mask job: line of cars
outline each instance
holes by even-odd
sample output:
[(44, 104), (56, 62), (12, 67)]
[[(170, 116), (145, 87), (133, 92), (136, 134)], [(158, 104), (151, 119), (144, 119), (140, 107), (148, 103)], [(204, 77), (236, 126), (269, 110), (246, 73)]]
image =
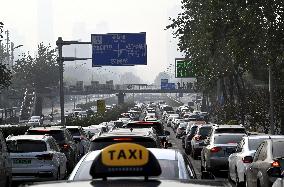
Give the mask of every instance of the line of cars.
[[(201, 178), (207, 179), (212, 178), (224, 171), (228, 171), (228, 179), (234, 182), (238, 186), (259, 186), (264, 187), (279, 186), (284, 184), (282, 177), (284, 176), (284, 135), (273, 135), (253, 133), (248, 133), (242, 125), (220, 125), (209, 123), (205, 120), (207, 119), (200, 117), (198, 113), (195, 118), (192, 114), (185, 129), (183, 125), (182, 145), (186, 153), (191, 155), (194, 160), (200, 158), (201, 162)], [(180, 119), (186, 121), (186, 117), (182, 118), (179, 114), (169, 114), (165, 119), (165, 123), (173, 129), (178, 135), (179, 129), (174, 127), (175, 122)]]

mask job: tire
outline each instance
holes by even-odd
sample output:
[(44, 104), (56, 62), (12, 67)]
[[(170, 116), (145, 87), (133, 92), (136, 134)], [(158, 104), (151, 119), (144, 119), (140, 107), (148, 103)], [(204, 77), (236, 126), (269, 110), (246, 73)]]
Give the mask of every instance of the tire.
[(11, 187), (12, 180), (10, 176), (7, 176), (6, 180), (5, 187)]
[(198, 159), (198, 155), (195, 153), (195, 149), (193, 148), (191, 148), (192, 152), (191, 150), (191, 155), (194, 160), (197, 160)]
[(57, 175), (56, 179), (59, 180), (61, 180), (60, 175), (60, 168), (58, 168)]

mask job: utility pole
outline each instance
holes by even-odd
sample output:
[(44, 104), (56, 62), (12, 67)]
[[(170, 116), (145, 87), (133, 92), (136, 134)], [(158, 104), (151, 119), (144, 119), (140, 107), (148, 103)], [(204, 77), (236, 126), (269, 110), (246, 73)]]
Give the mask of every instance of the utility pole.
[(6, 35), (6, 43), (7, 41), (6, 46), (6, 50), (8, 55), (7, 56), (7, 65), (10, 70), (10, 60), (9, 45), (10, 40), (9, 37), (9, 31), (7, 31), (9, 30), (5, 31)]
[(274, 122), (275, 124), (274, 117), (274, 80), (272, 67), (271, 66), (273, 65), (269, 65), (269, 89), (270, 105), (270, 134), (275, 134), (275, 126)]
[(63, 42), (62, 37), (58, 37), (58, 41), (57, 39), (56, 44), (58, 48), (58, 54), (59, 58), (57, 60), (59, 67), (59, 80), (60, 96), (60, 100), (61, 116), (61, 124), (64, 125), (65, 125), (64, 107), (64, 93), (63, 76), (63, 70), (64, 72), (63, 65), (62, 52)]
[(63, 63), (65, 61), (69, 61), (84, 60), (93, 59), (91, 58), (85, 58), (67, 57), (62, 57), (62, 49), (63, 45), (80, 44), (92, 44), (91, 42), (87, 42), (69, 41), (63, 41), (62, 37), (58, 37), (58, 39), (56, 42), (56, 44), (58, 48), (58, 57), (57, 61), (59, 65), (59, 72), (60, 76), (59, 78), (60, 84), (59, 82), (60, 92), (60, 99), (61, 117), (61, 123), (64, 127), (65, 126), (65, 122), (64, 107), (64, 91), (63, 78), (63, 74), (64, 70)]

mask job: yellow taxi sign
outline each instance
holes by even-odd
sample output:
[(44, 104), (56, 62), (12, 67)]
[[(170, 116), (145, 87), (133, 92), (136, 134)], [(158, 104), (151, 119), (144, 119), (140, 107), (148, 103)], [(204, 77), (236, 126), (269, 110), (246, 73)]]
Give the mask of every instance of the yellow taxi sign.
[(148, 163), (149, 157), (149, 151), (144, 147), (140, 145), (132, 143), (121, 143), (117, 144), (114, 144), (107, 147), (102, 151), (102, 163), (107, 166), (126, 166), (124, 167), (131, 166), (142, 166)]

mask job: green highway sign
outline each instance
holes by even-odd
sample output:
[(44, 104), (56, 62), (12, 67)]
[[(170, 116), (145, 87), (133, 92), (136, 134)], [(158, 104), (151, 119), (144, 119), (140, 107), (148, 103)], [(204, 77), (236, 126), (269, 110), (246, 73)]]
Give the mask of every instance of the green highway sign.
[(195, 77), (193, 72), (192, 71), (192, 66), (191, 62), (185, 59), (180, 58), (176, 58), (175, 61), (175, 77), (178, 78), (193, 78)]

